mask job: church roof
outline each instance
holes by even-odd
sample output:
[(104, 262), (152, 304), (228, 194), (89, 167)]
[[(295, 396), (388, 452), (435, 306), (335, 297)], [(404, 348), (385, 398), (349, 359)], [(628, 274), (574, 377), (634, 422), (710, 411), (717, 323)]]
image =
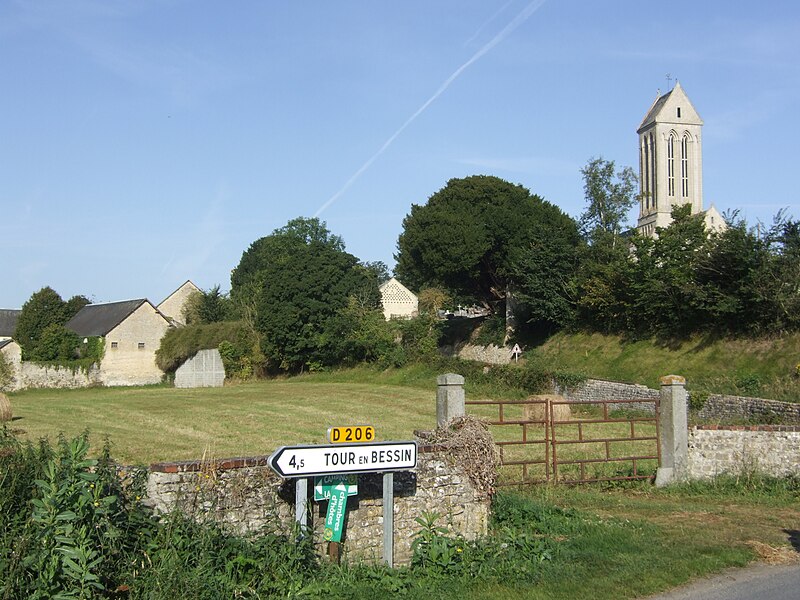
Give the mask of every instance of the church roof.
[[(636, 132), (640, 133), (645, 129), (657, 121), (661, 122), (690, 123), (702, 125), (702, 120), (683, 89), (680, 82), (676, 82), (675, 87), (665, 94), (658, 96), (651, 106)], [(673, 106), (673, 105), (683, 109), (683, 115), (679, 118), (668, 116), (674, 114), (666, 108)]]

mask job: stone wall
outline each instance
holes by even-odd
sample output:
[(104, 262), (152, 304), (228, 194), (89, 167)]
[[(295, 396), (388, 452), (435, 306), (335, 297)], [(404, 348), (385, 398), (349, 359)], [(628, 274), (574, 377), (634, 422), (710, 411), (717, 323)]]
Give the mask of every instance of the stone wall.
[(3, 381), (0, 380), (0, 392), (12, 392), (23, 388), (22, 387), (20, 368), (21, 364), (21, 348), (17, 342), (5, 341), (0, 348), (0, 353), (10, 369), (7, 380)]
[(24, 361), (19, 363), (18, 378), (18, 389), (39, 388), (81, 388), (102, 385), (100, 370), (96, 364), (85, 370), (78, 368), (74, 369), (66, 367), (52, 366), (46, 366), (30, 362)]
[[(712, 394), (707, 398), (697, 416), (702, 419), (722, 421), (735, 421), (748, 420), (766, 422), (777, 420), (787, 423), (800, 423), (800, 404), (763, 399), (728, 395)], [(579, 402), (606, 400), (642, 400), (651, 402), (644, 402), (640, 405), (615, 407), (612, 403), (611, 408), (636, 408), (650, 412), (654, 410), (653, 400), (659, 399), (659, 392), (642, 385), (616, 382), (604, 380), (589, 379), (580, 385), (568, 388), (555, 384), (555, 392), (570, 401)], [(688, 401), (691, 401), (691, 392), (688, 392)]]
[(710, 395), (697, 415), (704, 419), (724, 421), (737, 420), (749, 420), (767, 422), (778, 420), (787, 423), (800, 423), (800, 403), (791, 403), (757, 398), (723, 395)]
[(736, 475), (755, 471), (777, 477), (800, 476), (800, 427), (794, 426), (701, 426), (690, 428), (688, 439), (688, 479), (704, 479), (725, 473)]
[[(267, 456), (218, 460), (211, 463), (198, 461), (151, 464), (147, 485), (149, 503), (161, 513), (179, 508), (199, 517), (208, 517), (225, 524), (239, 532), (254, 531), (266, 525), (288, 531), (294, 519), (295, 480), (283, 480), (267, 466)], [(394, 561), (396, 565), (409, 564), (413, 534), (421, 527), (414, 521), (426, 511), (434, 511), (442, 515), (440, 524), (470, 539), (487, 533), (489, 513), (489, 499), (478, 494), (463, 470), (447, 461), (443, 455), (431, 447), (419, 446), (417, 471), (394, 473)], [(342, 550), (350, 560), (380, 561), (383, 547), (382, 478), (380, 474), (359, 475), (358, 496), (349, 498)], [(314, 531), (315, 541), (323, 554), (322, 530), (327, 502), (312, 504), (310, 524)], [(310, 482), (309, 493), (314, 495)]]
[(174, 387), (181, 388), (212, 387), (222, 387), (225, 379), (225, 369), (219, 351), (215, 349), (199, 350), (194, 356), (186, 361), (175, 371)]
[(656, 405), (652, 402), (659, 399), (659, 391), (637, 384), (628, 384), (605, 380), (589, 379), (580, 385), (567, 388), (563, 386), (555, 385), (555, 392), (569, 401), (578, 402), (604, 401), (611, 400), (641, 400), (643, 404), (627, 403), (617, 405), (609, 404), (611, 409), (636, 409), (653, 413)]
[(512, 358), (510, 349), (502, 346), (491, 345), (483, 346), (466, 344), (457, 349), (456, 353), (459, 358), (494, 365), (500, 365), (509, 364)]

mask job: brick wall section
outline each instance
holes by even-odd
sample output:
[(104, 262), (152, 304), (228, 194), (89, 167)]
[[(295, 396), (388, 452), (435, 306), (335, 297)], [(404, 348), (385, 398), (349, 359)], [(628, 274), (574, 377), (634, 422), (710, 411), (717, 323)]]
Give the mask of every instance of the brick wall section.
[(689, 429), (688, 475), (689, 479), (706, 479), (723, 473), (738, 474), (755, 471), (777, 477), (800, 475), (800, 426), (700, 426)]
[[(159, 513), (178, 508), (200, 517), (208, 517), (225, 524), (239, 532), (253, 531), (265, 526), (288, 531), (294, 518), (294, 480), (282, 480), (267, 465), (267, 456), (217, 460), (213, 464), (197, 461), (151, 464), (147, 485), (149, 502)], [(478, 494), (467, 476), (459, 466), (450, 464), (434, 447), (419, 446), (417, 471), (394, 473), (395, 565), (410, 563), (413, 534), (421, 527), (414, 521), (426, 511), (434, 511), (443, 516), (439, 524), (447, 527), (454, 533), (473, 539), (488, 532), (489, 499)], [(382, 474), (361, 474), (359, 478), (359, 496), (349, 498), (343, 545), (344, 551), (350, 560), (380, 561), (382, 555), (383, 533), (382, 502)], [(324, 552), (322, 533), (327, 502), (313, 503), (311, 521), (320, 553)]]

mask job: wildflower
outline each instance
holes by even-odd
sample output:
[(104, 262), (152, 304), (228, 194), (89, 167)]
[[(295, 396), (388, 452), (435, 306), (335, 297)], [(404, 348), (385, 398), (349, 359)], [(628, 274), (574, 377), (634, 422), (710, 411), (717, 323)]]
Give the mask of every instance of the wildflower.
[(99, 507), (100, 504), (99, 501), (95, 501), (94, 504), (95, 507)]

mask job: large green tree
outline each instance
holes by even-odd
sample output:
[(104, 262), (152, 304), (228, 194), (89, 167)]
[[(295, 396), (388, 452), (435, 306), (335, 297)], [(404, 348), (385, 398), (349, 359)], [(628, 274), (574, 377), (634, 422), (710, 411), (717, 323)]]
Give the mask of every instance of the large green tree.
[[(57, 292), (48, 286), (41, 289), (33, 294), (23, 306), (15, 331), (14, 337), (22, 347), (25, 358), (38, 358), (37, 348), (41, 341), (45, 330), (54, 325), (63, 326), (84, 306), (90, 302), (85, 296), (74, 296), (65, 302)], [(52, 347), (53, 329), (48, 332), (48, 345)], [(52, 350), (46, 350), (45, 355), (50, 356)]]
[(513, 296), (519, 304), (519, 313), (534, 321), (564, 322), (568, 319), (570, 301), (567, 277), (559, 277), (574, 267), (575, 251), (580, 242), (575, 222), (554, 206), (522, 187), (492, 176), (472, 176), (448, 181), (446, 186), (431, 196), (426, 205), (414, 205), (404, 220), (398, 243), (396, 274), (405, 283), (416, 289), (431, 287), (443, 288), (452, 294), (455, 301), (482, 304), (501, 315)]
[(625, 167), (617, 171), (614, 162), (598, 157), (590, 159), (581, 172), (583, 178), (586, 207), (580, 218), (580, 226), (585, 237), (591, 242), (597, 242), (605, 237), (614, 245), (625, 228), (625, 223), (629, 212), (636, 202), (636, 176), (632, 168)]
[(332, 235), (318, 219), (298, 218), (251, 245), (232, 275), (231, 295), (239, 302), (252, 302), (254, 323), (260, 338), (260, 347), (269, 368), (291, 371), (333, 363), (342, 357), (332, 355), (325, 343), (325, 331), (340, 312), (349, 306), (351, 297), (362, 306), (378, 310), (379, 298), (376, 270), (359, 264), (358, 259), (345, 251), (341, 237)]

